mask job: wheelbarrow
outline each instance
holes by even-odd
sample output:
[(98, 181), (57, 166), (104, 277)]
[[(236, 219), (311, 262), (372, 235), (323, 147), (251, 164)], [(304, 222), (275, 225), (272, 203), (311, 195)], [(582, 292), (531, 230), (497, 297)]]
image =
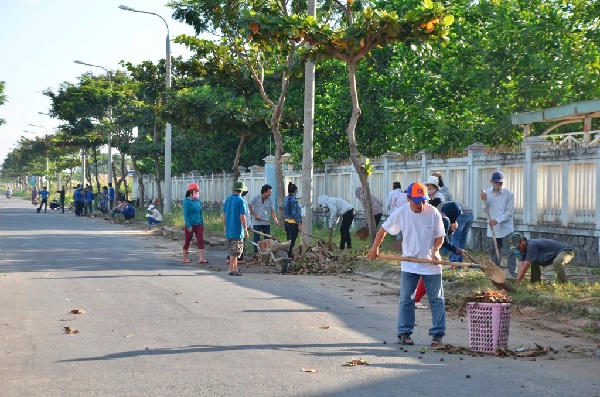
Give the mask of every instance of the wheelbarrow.
[[(268, 265), (274, 265), (276, 272), (287, 272), (289, 263), (291, 262), (291, 258), (288, 257), (288, 252), (291, 241), (281, 242), (273, 236), (251, 229), (248, 230), (264, 236), (268, 239), (261, 240), (256, 243), (254, 241), (250, 241), (257, 249), (260, 258), (266, 258), (268, 261)], [(259, 260), (261, 265), (261, 272), (262, 270), (263, 260)]]

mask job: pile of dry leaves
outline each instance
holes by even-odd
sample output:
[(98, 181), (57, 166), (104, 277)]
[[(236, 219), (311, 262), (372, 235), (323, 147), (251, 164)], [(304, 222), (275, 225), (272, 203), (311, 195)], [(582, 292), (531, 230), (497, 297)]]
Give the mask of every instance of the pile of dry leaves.
[(297, 258), (294, 262), (294, 267), (293, 271), (298, 274), (315, 274), (319, 275), (328, 274), (336, 274), (348, 271), (346, 267), (347, 263), (339, 256), (334, 254), (330, 251), (325, 243), (321, 242), (317, 242), (313, 247), (311, 247), (300, 255)]
[(511, 303), (511, 299), (509, 295), (504, 290), (498, 291), (486, 290), (488, 291), (481, 291), (471, 296), (464, 297), (463, 302), (459, 310), (459, 316), (464, 317), (466, 314), (466, 309), (467, 303)]

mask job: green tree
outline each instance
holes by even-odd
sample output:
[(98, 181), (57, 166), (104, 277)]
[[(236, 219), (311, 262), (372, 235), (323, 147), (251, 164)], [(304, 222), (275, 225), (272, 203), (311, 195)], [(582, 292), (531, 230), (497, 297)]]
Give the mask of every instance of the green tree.
[[(72, 142), (80, 145), (84, 149), (92, 151), (96, 171), (97, 191), (101, 190), (97, 170), (98, 149), (110, 139), (112, 145), (124, 153), (131, 138), (131, 132), (138, 119), (138, 109), (145, 105), (136, 99), (136, 83), (122, 71), (117, 72), (98, 76), (86, 74), (79, 78), (79, 84), (64, 82), (59, 88), (56, 93), (49, 89), (44, 92), (52, 101), (51, 110), (51, 115), (67, 122), (63, 129), (64, 133), (72, 138)], [(121, 171), (119, 178), (114, 175), (109, 175), (109, 180), (115, 178), (117, 191), (127, 176), (124, 167), (120, 167)], [(117, 166), (111, 168), (117, 171)]]
[(312, 56), (317, 59), (320, 57), (335, 58), (343, 62), (347, 66), (352, 110), (346, 131), (349, 145), (350, 158), (358, 175), (365, 193), (365, 214), (372, 241), (374, 239), (376, 228), (373, 216), (368, 178), (370, 171), (368, 159), (363, 159), (358, 147), (355, 133), (358, 120), (361, 114), (357, 90), (356, 77), (357, 65), (375, 49), (393, 42), (418, 43), (446, 36), (454, 18), (446, 15), (442, 6), (429, 0), (425, 0), (422, 7), (407, 12), (405, 18), (399, 18), (396, 12), (364, 7), (362, 3), (350, 1), (344, 3), (334, 0), (332, 4), (342, 16), (328, 23), (322, 23), (313, 17), (302, 17), (298, 15), (276, 18), (266, 15), (247, 13), (242, 22), (248, 35), (254, 40), (264, 43), (275, 41), (295, 40), (309, 43), (312, 47)]
[[(0, 81), (0, 106), (4, 105), (7, 102), (8, 98), (4, 92), (5, 88), (5, 83), (4, 81)], [(0, 125), (1, 125), (5, 124), (6, 120), (2, 118), (0, 118)]]
[[(245, 13), (258, 13), (276, 18), (282, 18), (300, 10), (303, 2), (280, 0), (250, 1), (232, 0), (223, 1), (215, 0), (181, 0), (172, 2), (168, 5), (175, 9), (174, 17), (178, 20), (183, 21), (194, 27), (196, 34), (207, 33), (217, 33), (222, 39), (222, 59), (227, 59), (227, 67), (235, 66), (237, 75), (245, 75), (253, 80), (255, 88), (271, 111), (270, 125), (275, 145), (275, 169), (278, 194), (279, 212), (281, 212), (285, 190), (283, 180), (282, 157), (284, 153), (281, 123), (286, 96), (288, 91), (291, 73), (295, 66), (296, 54), (299, 44), (297, 40), (287, 38), (270, 42), (255, 42), (247, 40), (249, 36), (238, 22)], [(182, 36), (176, 40), (190, 44), (193, 39)]]

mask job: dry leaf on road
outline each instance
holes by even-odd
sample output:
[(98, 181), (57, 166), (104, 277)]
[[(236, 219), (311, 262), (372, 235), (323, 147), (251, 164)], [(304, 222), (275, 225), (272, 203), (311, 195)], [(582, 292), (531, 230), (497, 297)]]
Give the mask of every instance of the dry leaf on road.
[(302, 368), (301, 371), (305, 372), (314, 373), (319, 372), (319, 370), (315, 369), (308, 369)]
[(79, 331), (73, 328), (69, 327), (64, 327), (64, 329), (65, 333), (70, 334), (75, 334), (79, 333)]
[(86, 313), (86, 311), (82, 309), (74, 309), (69, 312), (71, 314), (82, 314)]
[(366, 365), (370, 365), (365, 360), (359, 359), (352, 359), (352, 361), (347, 362), (342, 366), (349, 366)]

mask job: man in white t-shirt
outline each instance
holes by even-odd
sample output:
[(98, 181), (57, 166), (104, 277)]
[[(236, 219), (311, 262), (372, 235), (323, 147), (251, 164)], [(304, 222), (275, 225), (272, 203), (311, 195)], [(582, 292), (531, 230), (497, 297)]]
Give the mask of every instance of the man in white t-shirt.
[(420, 183), (412, 183), (407, 190), (407, 196), (408, 202), (394, 211), (387, 219), (377, 233), (374, 243), (367, 255), (369, 259), (376, 259), (379, 252), (379, 247), (387, 233), (394, 235), (403, 232), (402, 250), (403, 256), (431, 260), (432, 264), (401, 261), (401, 279), (398, 324), (398, 336), (400, 344), (413, 345), (411, 337), (415, 323), (415, 302), (412, 296), (421, 277), (426, 288), (432, 315), (432, 326), (428, 332), (432, 336), (431, 347), (440, 345), (446, 329), (445, 318), (445, 303), (442, 285), (442, 267), (432, 262), (442, 260), (439, 251), (444, 241), (445, 232), (441, 215), (436, 208), (427, 203), (428, 197), (426, 187)]

